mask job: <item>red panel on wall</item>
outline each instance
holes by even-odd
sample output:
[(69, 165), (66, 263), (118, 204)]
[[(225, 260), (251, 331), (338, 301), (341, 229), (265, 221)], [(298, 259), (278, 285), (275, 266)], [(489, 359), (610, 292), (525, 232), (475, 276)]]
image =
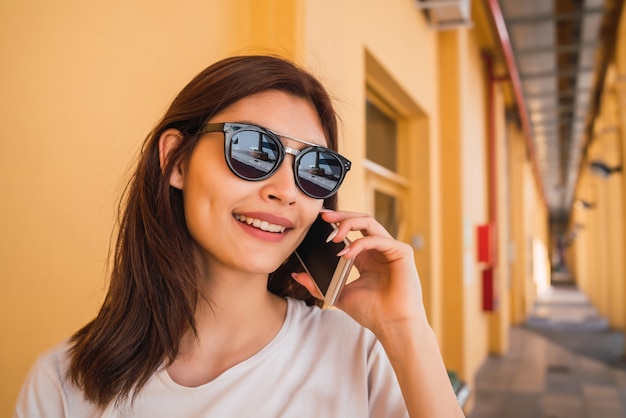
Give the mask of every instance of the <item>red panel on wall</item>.
[(483, 225), (479, 225), (477, 228), (477, 261), (491, 265), (494, 263), (494, 243), (493, 224), (487, 224)]
[(488, 268), (482, 271), (482, 280), (483, 302), (483, 311), (494, 311), (496, 306), (496, 294), (493, 275), (493, 268)]

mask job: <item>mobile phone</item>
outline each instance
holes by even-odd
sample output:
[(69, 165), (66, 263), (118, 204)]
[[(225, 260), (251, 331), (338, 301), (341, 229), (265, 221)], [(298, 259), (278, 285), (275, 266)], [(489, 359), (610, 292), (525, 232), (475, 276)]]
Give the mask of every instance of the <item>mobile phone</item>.
[(294, 252), (306, 271), (313, 279), (318, 289), (324, 297), (324, 302), (328, 305), (334, 305), (347, 278), (353, 263), (353, 259), (345, 259), (336, 255), (351, 243), (346, 237), (341, 243), (325, 242), (330, 233), (337, 229), (336, 225), (327, 222), (318, 216), (302, 242)]

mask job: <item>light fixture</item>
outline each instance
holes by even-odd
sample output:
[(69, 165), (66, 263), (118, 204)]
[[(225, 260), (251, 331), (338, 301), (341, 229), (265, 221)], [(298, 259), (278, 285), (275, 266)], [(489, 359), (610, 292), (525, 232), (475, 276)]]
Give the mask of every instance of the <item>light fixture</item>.
[(416, 5), (419, 9), (423, 10), (431, 28), (435, 30), (448, 30), (473, 27), (473, 22), (471, 21), (470, 0), (416, 0)]
[(622, 166), (611, 167), (603, 161), (599, 160), (595, 160), (590, 162), (589, 166), (592, 173), (604, 179), (608, 178), (612, 174), (616, 172), (622, 172)]
[(574, 202), (574, 207), (581, 209), (587, 210), (591, 209), (595, 207), (595, 204), (591, 202), (587, 201), (583, 199), (576, 199)]

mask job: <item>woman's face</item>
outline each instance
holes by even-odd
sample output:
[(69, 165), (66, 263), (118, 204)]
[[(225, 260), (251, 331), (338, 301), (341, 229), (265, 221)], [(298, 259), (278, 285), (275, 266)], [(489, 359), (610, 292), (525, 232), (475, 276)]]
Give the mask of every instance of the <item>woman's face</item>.
[[(190, 158), (172, 178), (172, 184), (183, 190), (185, 216), (188, 228), (196, 244), (208, 274), (219, 274), (224, 269), (265, 275), (273, 271), (293, 252), (320, 211), (323, 201), (306, 196), (295, 184), (293, 169), (293, 155), (287, 154), (282, 164), (272, 176), (265, 180), (253, 182), (240, 179), (229, 170), (224, 157), (224, 133), (205, 133), (199, 141)], [(253, 95), (238, 101), (210, 119), (210, 123), (227, 122), (241, 122), (260, 126), (285, 135), (326, 146), (324, 131), (314, 107), (307, 101), (283, 92), (271, 90)], [(305, 148), (305, 144), (281, 137), (283, 145), (296, 149)]]

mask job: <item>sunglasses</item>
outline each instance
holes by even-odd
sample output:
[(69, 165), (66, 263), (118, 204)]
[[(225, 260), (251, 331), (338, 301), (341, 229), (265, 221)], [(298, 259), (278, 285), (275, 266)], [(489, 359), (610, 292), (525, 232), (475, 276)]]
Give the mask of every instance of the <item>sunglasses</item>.
[[(290, 154), (294, 156), (293, 170), (296, 184), (300, 190), (308, 196), (317, 199), (325, 199), (336, 193), (351, 166), (351, 162), (337, 152), (310, 142), (274, 132), (258, 126), (239, 123), (206, 123), (198, 134), (214, 132), (223, 132), (225, 137), (225, 159), (232, 172), (240, 178), (249, 181), (260, 181), (271, 177), (283, 162), (286, 154)], [(284, 146), (278, 137), (287, 138), (309, 146), (299, 150)]]

